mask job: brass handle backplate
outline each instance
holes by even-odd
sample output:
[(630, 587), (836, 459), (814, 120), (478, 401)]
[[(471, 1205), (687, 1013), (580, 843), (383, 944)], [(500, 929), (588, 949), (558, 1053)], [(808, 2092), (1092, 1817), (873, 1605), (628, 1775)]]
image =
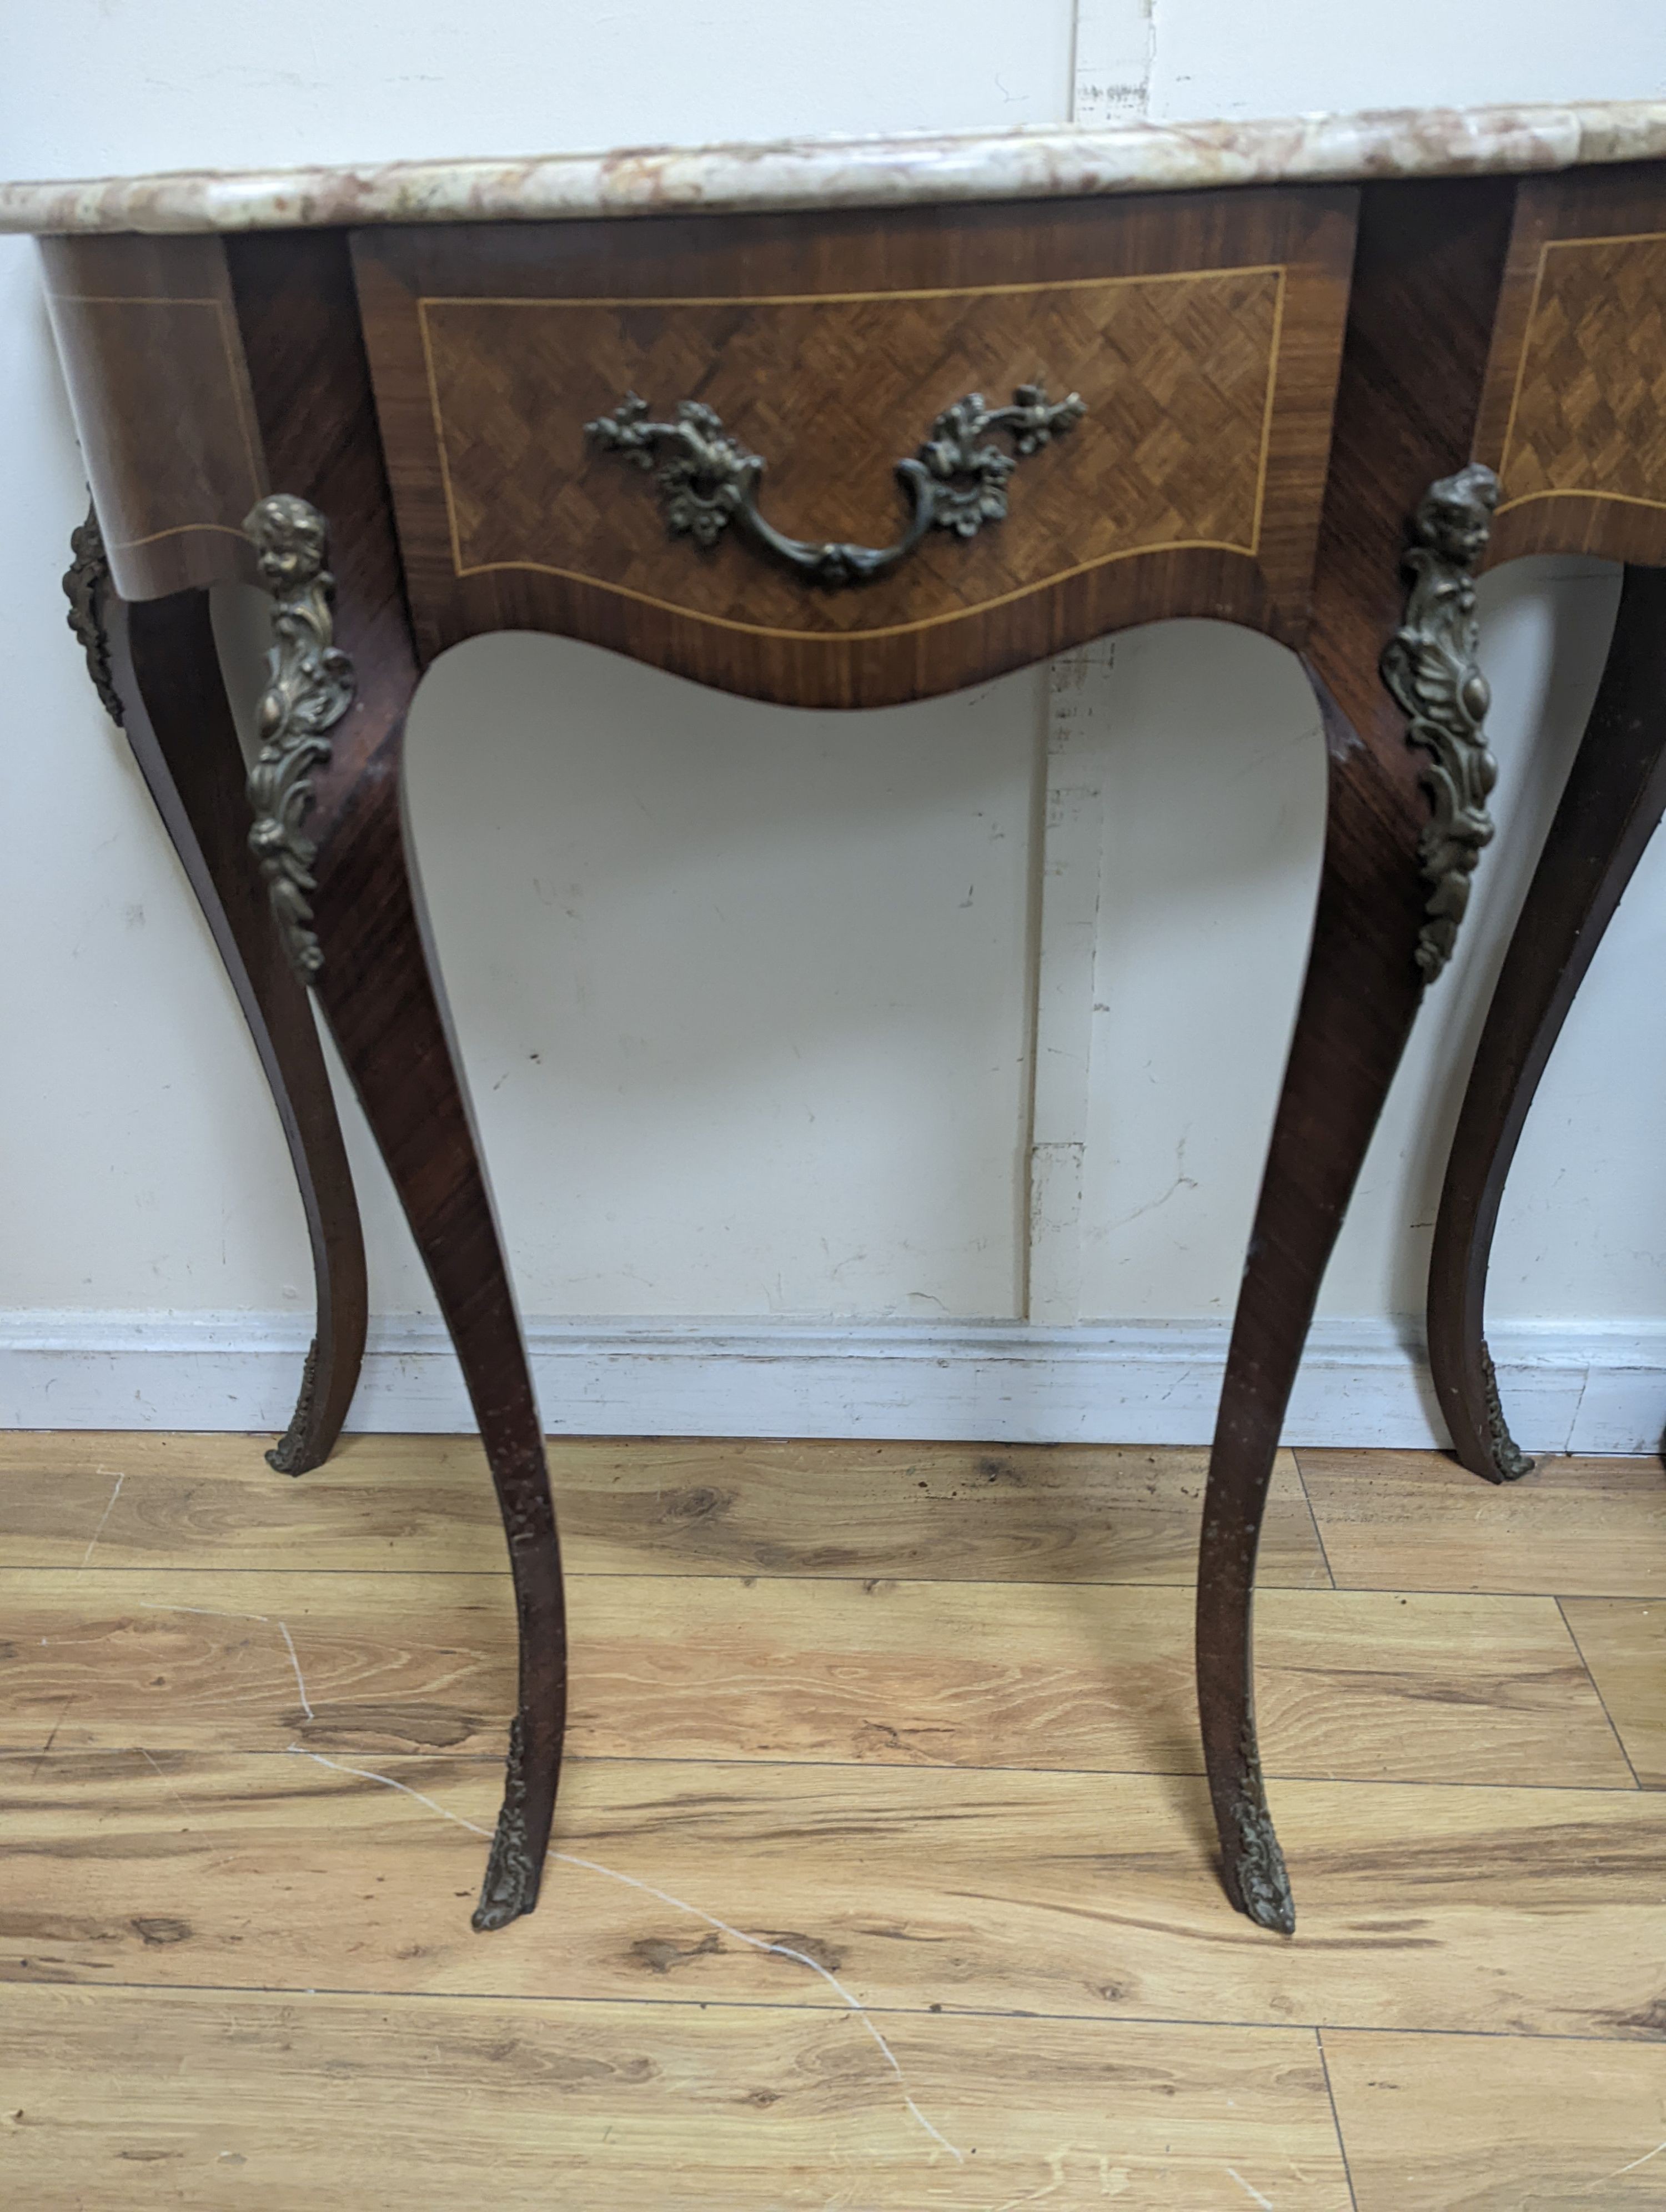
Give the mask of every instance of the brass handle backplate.
[[(916, 456), (897, 462), (896, 473), (912, 505), (909, 525), (895, 544), (883, 548), (793, 539), (775, 530), (758, 512), (757, 497), (764, 462), (726, 431), (716, 411), (700, 402), (683, 400), (669, 423), (649, 421), (648, 403), (631, 392), (612, 413), (585, 424), (587, 437), (605, 450), (617, 451), (657, 477), (671, 535), (691, 535), (702, 547), (711, 547), (732, 521), (771, 554), (818, 584), (836, 587), (871, 580), (897, 566), (936, 526), (969, 539), (987, 522), (999, 521), (1007, 514), (1006, 483), (1020, 458), (1032, 454), (1071, 428), (1087, 410), (1078, 393), (1052, 404), (1040, 383), (1018, 386), (1011, 406), (992, 409), (975, 392), (940, 413)], [(1012, 451), (984, 441), (992, 430), (1011, 433)]]

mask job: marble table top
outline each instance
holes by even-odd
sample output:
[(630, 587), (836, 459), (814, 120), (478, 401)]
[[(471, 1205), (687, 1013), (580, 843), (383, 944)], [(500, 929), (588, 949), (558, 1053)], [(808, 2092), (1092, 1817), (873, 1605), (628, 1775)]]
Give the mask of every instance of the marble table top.
[(1055, 128), (763, 143), (237, 172), (179, 172), (126, 178), (0, 184), (0, 231), (44, 234), (119, 232), (185, 233), (368, 224), (573, 218), (682, 211), (729, 211), (1077, 197), (1256, 184), (1555, 170), (1581, 165), (1666, 157), (1666, 100), (1313, 114), (1265, 121), (1131, 124), (1110, 129)]

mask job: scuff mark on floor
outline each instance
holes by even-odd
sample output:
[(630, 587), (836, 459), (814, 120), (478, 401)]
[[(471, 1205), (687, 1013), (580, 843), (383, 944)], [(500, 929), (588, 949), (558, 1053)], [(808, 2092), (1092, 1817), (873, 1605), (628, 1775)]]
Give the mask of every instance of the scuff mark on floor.
[(375, 1782), (410, 1796), (446, 1819), (490, 1841), (495, 1832), (460, 1816), (411, 1786), (377, 1772), (345, 1765), (297, 1743), (285, 1747), (289, 1754), (304, 1756), (334, 1771)]
[(77, 1571), (84, 1571), (90, 1561), (98, 1541), (115, 1505), (125, 1478), (124, 1474), (117, 1474), (112, 1492), (88, 1547)]
[[(217, 1618), (247, 1620), (272, 1626), (271, 1617), (212, 1608), (168, 1604), (161, 1601), (141, 1601), (139, 1609), (157, 1610)], [(279, 1619), (275, 1624), (279, 1628), (295, 1676), (304, 1718), (310, 1722), (317, 1717), (311, 1705), (293, 1636), (286, 1622)]]
[[(1078, 2170), (1084, 2162), (1091, 2164), (1097, 2172), (1101, 2197), (1124, 2195), (1130, 2185), (1129, 2171), (1124, 2166), (1112, 2166), (1108, 2155), (1090, 2151), (1079, 2151), (1068, 2145), (1046, 2155), (1051, 2179), (1042, 2187), (1022, 2197), (1007, 2199), (995, 2212), (1022, 2212), (1022, 2209), (1053, 2197), (1073, 2180), (1086, 2181)], [(1073, 2201), (1080, 2202), (1079, 2191)]]
[(139, 1746), (132, 1746), (151, 1767), (181, 1810), (189, 1815), (190, 1808), (174, 1789), (165, 1771), (148, 1750)]
[(1618, 2169), (1614, 2172), (1604, 2177), (1604, 2180), (1614, 2179), (1635, 2170), (1658, 2156), (1666, 2149), (1666, 2142), (1663, 2142), (1652, 2150)]
[(698, 1908), (636, 1878), (597, 1863), (554, 1850), (549, 1856), (559, 1863), (599, 1874), (638, 1890), (752, 1948), (788, 1958), (806, 1966), (825, 1980), (870, 2034), (897, 2079), (905, 2106), (921, 2128), (957, 2160), (964, 2163), (964, 2154), (947, 2139), (921, 2111), (909, 2094), (903, 2072), (889, 2043), (863, 2007), (831, 1972), (804, 1951), (781, 1943), (750, 1936)]
[(1275, 2212), (1271, 2201), (1245, 2180), (1235, 2169), (1227, 2165), (1224, 2171), (1266, 2212)]
[[(690, 1917), (748, 1948), (786, 1957), (805, 1966), (825, 1981), (873, 2039), (897, 2081), (905, 2106), (921, 2127), (958, 2161), (964, 2163), (965, 2154), (946, 2138), (922, 2112), (909, 2092), (902, 2067), (886, 2039), (862, 2005), (827, 1968), (800, 1949), (748, 1935), (699, 1908), (635, 1877), (597, 1862), (551, 1850), (549, 1860), (596, 1874), (634, 1889)], [(470, 1821), (404, 1783), (373, 1771), (350, 1766), (296, 1743), (287, 1749), (331, 1769), (378, 1783), (410, 1796), (447, 1820), (489, 1839), (493, 1831)]]
[(304, 1717), (309, 1722), (316, 1717), (309, 1701), (304, 1680), (293, 1638), (286, 1622), (280, 1620), (277, 1623), (286, 1647), (295, 1674)]

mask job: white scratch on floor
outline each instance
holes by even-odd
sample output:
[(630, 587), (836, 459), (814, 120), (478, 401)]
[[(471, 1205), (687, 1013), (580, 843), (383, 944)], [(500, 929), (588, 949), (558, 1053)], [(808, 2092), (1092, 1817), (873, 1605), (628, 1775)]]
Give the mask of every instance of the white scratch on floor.
[(155, 1772), (182, 1811), (189, 1814), (190, 1809), (173, 1788), (167, 1774), (148, 1750), (142, 1747), (131, 1747), (138, 1752)]
[(821, 1976), (867, 2030), (897, 2078), (907, 2108), (921, 2127), (958, 2161), (964, 2162), (964, 2155), (925, 2117), (908, 2093), (903, 2070), (887, 2040), (858, 2000), (819, 1961), (791, 1947), (750, 1936), (696, 1907), (640, 1880), (597, 1863), (554, 1850), (549, 1856), (559, 1863), (599, 1874), (648, 1894), (751, 1948), (793, 1960)]
[(1604, 2180), (1618, 2178), (1649, 2162), (1666, 2149), (1666, 2142), (1663, 2142), (1650, 2152), (1619, 2169), (1615, 2172), (1604, 2177)]
[[(637, 1878), (590, 1860), (552, 1850), (548, 1855), (550, 1861), (589, 1871), (627, 1886), (702, 1923), (747, 1947), (788, 1958), (807, 1967), (825, 1980), (872, 2037), (897, 2079), (907, 2110), (929, 2136), (958, 2161), (964, 2162), (965, 2154), (951, 2142), (924, 2115), (908, 2092), (903, 2071), (890, 2045), (861, 2003), (820, 1963), (798, 1949), (746, 1934), (697, 1907)], [(350, 1767), (299, 1745), (290, 1745), (288, 1750), (337, 1771), (376, 1782), (408, 1795), (447, 1819), (489, 1839), (494, 1832), (459, 1816), (407, 1784), (373, 1771)]]
[(286, 1747), (289, 1753), (304, 1756), (335, 1771), (378, 1783), (410, 1796), (435, 1813), (476, 1834), (490, 1840), (494, 1832), (458, 1815), (423, 1793), (393, 1778), (371, 1771), (356, 1768), (332, 1759), (297, 1743)]
[(1225, 2170), (1265, 2212), (1274, 2212), (1272, 2202), (1250, 2184), (1234, 2169), (1226, 2165)]
[(287, 1623), (280, 1620), (277, 1623), (283, 1638), (294, 1671), (305, 1717), (309, 1722), (316, 1717), (308, 1698), (307, 1690), (294, 1641)]
[[(254, 1621), (264, 1625), (271, 1625), (271, 1617), (211, 1608), (176, 1605), (158, 1601), (141, 1601), (140, 1609), (159, 1610), (210, 1617)], [(304, 1717), (309, 1722), (317, 1718), (310, 1702), (292, 1634), (284, 1620), (279, 1620), (275, 1623), (279, 1628), (295, 1676)]]
[(1069, 2145), (1046, 2155), (1051, 2179), (1048, 2184), (1020, 2197), (1009, 2198), (996, 2212), (1020, 2212), (1023, 2207), (1041, 2203), (1081, 2178), (1078, 2170), (1083, 2162), (1091, 2163), (1097, 2173), (1101, 2197), (1113, 2197), (1125, 2194), (1130, 2184), (1127, 2167), (1111, 2167), (1109, 2156), (1089, 2150), (1078, 2151)]
[(125, 1478), (125, 1474), (118, 1474), (110, 1498), (89, 1542), (78, 1571), (84, 1570), (90, 1561), (94, 1549), (118, 1499)]

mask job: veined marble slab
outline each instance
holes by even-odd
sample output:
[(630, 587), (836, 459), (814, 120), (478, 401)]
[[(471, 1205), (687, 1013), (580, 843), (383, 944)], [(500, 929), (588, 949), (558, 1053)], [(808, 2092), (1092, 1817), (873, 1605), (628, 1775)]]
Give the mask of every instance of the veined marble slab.
[(1321, 113), (1267, 121), (1132, 124), (1106, 130), (1059, 128), (767, 143), (242, 172), (181, 172), (129, 178), (0, 184), (0, 231), (36, 233), (231, 231), (375, 223), (550, 219), (684, 211), (727, 211), (1076, 197), (1268, 183), (1550, 170), (1666, 156), (1666, 101)]

